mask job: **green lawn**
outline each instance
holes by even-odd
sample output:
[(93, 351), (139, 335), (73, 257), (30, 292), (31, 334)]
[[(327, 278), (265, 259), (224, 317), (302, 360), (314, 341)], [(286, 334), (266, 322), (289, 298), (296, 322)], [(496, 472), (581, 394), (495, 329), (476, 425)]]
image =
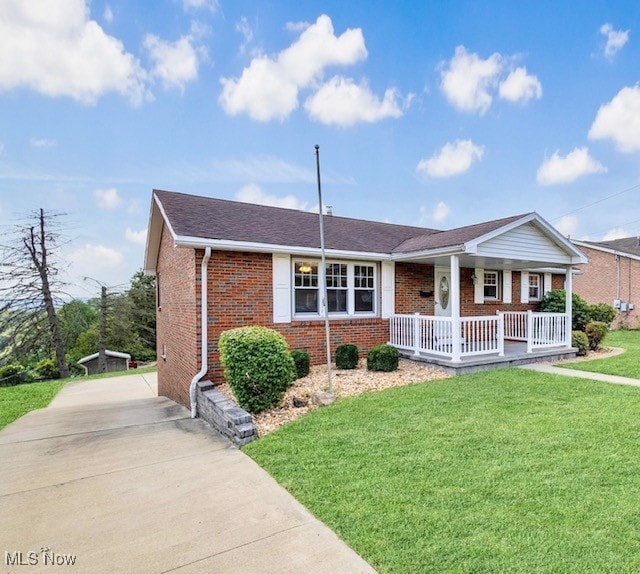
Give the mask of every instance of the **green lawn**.
[(589, 361), (559, 365), (568, 368), (634, 378), (640, 379), (640, 331), (636, 330), (628, 330), (624, 331), (612, 331), (607, 334), (602, 344), (606, 346), (625, 348), (626, 352), (620, 355), (606, 359), (598, 359)]
[(18, 385), (10, 387), (0, 387), (0, 429), (1, 429), (25, 414), (33, 410), (46, 407), (68, 380), (51, 381)]
[(243, 448), (247, 452), (380, 572), (640, 572), (640, 389), (515, 369), (504, 369), (362, 395), (318, 410)]

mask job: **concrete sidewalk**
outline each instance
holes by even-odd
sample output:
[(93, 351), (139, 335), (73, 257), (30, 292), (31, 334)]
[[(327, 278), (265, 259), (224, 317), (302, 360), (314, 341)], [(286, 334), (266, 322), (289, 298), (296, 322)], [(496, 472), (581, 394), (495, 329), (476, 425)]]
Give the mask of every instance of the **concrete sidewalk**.
[[(372, 568), (280, 486), (264, 470), (198, 419), (192, 420), (187, 409), (163, 397), (154, 397), (155, 376), (145, 374), (75, 383), (64, 388), (49, 408), (29, 413), (0, 432), (0, 553), (4, 572), (26, 572), (49, 568), (44, 562), (55, 555), (76, 555), (74, 572), (266, 572), (373, 572)], [(7, 552), (14, 562), (21, 552), (22, 561), (37, 560), (37, 566), (7, 565)]]
[(567, 376), (600, 381), (615, 384), (635, 386), (640, 386), (640, 380), (636, 379), (587, 371), (557, 367), (549, 363), (532, 363), (534, 364), (522, 365), (519, 368), (552, 374)]

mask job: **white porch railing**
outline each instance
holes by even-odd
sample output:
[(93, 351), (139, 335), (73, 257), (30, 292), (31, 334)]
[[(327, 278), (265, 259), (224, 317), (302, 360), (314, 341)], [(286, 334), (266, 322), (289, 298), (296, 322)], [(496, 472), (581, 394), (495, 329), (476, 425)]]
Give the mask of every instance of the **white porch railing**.
[(520, 312), (499, 312), (498, 315), (504, 315), (505, 337), (507, 339), (527, 342), (527, 352), (531, 353), (533, 349), (560, 346), (566, 345), (567, 337), (568, 316), (564, 313), (550, 313), (526, 311)]
[(458, 357), (488, 354), (504, 355), (503, 317), (498, 315), (494, 316), (460, 318), (457, 324), (457, 333), (454, 329), (454, 320), (450, 317), (440, 317), (415, 315), (393, 315), (390, 319), (390, 343), (398, 348), (411, 351), (415, 354), (425, 353), (453, 358)]
[(390, 319), (390, 343), (400, 349), (411, 351), (416, 355), (425, 354), (447, 357), (455, 361), (463, 357), (491, 354), (504, 355), (504, 340), (508, 339), (526, 342), (528, 354), (535, 349), (566, 345), (568, 319), (565, 313), (537, 313), (529, 312), (498, 312), (495, 316), (463, 317), (455, 321), (450, 317), (425, 316), (420, 314), (392, 315)]

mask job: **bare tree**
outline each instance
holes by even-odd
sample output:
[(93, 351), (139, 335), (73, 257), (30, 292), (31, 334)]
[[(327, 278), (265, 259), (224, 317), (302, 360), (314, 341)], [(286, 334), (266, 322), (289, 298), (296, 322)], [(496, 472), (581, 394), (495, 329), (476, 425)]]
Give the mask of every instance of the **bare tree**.
[(10, 344), (12, 354), (18, 356), (47, 353), (55, 355), (58, 370), (61, 378), (69, 375), (64, 346), (56, 310), (60, 305), (64, 284), (61, 280), (55, 258), (61, 243), (60, 227), (57, 220), (64, 214), (46, 212), (41, 209), (32, 214), (26, 223), (16, 225), (13, 233), (8, 234), (8, 243), (1, 246), (2, 256), (0, 267), (0, 331)]

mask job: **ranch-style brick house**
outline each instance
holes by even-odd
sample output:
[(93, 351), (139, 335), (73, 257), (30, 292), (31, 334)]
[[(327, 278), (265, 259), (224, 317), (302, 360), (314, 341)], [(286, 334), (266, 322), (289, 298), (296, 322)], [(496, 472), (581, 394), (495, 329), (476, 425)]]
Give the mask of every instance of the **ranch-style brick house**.
[(618, 310), (618, 314), (615, 325), (630, 328), (640, 328), (640, 311), (637, 306), (640, 302), (640, 237), (628, 237), (619, 239), (599, 242), (573, 240), (573, 243), (588, 257), (588, 264), (581, 267), (579, 274), (574, 277), (574, 291), (591, 304), (604, 303), (614, 306)]
[(445, 231), (326, 215), (324, 221), (327, 264), (324, 270), (320, 263), (319, 216), (314, 213), (157, 190), (153, 192), (144, 269), (157, 277), (158, 392), (192, 408), (195, 417), (195, 387), (198, 380), (222, 380), (217, 349), (219, 334), (228, 329), (246, 325), (262, 325), (276, 329), (285, 336), (291, 349), (306, 349), (315, 365), (325, 360), (322, 290), (326, 282), (331, 331), (331, 352), (341, 343), (356, 344), (362, 354), (379, 343), (391, 343), (408, 355), (452, 368), (506, 361), (516, 347), (518, 360), (556, 353), (572, 353), (570, 303), (567, 313), (536, 313), (545, 291), (566, 287), (568, 302), (571, 298), (573, 266), (587, 261), (583, 253), (535, 212)]

